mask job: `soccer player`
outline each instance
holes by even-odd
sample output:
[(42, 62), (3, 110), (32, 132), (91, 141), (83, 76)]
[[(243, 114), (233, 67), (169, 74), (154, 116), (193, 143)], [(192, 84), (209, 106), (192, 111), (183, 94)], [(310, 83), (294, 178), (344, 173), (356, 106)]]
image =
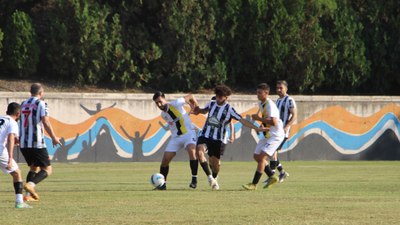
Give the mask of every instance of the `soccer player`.
[(20, 104), (13, 102), (8, 105), (6, 115), (0, 117), (0, 143), (2, 143), (0, 146), (0, 167), (3, 172), (12, 176), (15, 193), (16, 195), (15, 208), (33, 208), (25, 203), (23, 199), (23, 183), (20, 169), (19, 169), (18, 165), (13, 158), (13, 153), (15, 144), (19, 134), (19, 130), (17, 122), (19, 118), (21, 109)]
[[(257, 97), (260, 102), (259, 107), (259, 112), (252, 115), (253, 120), (260, 121), (263, 125), (268, 127), (269, 131), (264, 133), (264, 138), (259, 141), (255, 149), (253, 157), (257, 163), (257, 168), (253, 178), (253, 182), (243, 185), (243, 188), (250, 190), (255, 190), (264, 170), (269, 169), (265, 171), (268, 176), (268, 181), (263, 188), (267, 188), (278, 181), (278, 178), (275, 177), (270, 167), (266, 167), (267, 159), (273, 157), (276, 151), (284, 139), (284, 135), (283, 124), (279, 116), (279, 112), (276, 105), (272, 100), (268, 98), (270, 89), (267, 83), (262, 83), (257, 86)], [(261, 118), (259, 115), (261, 112)]]
[[(279, 97), (276, 103), (278, 109), (280, 113), (280, 118), (283, 122), (283, 125), (285, 134), (284, 139), (280, 146), (279, 146), (277, 150), (278, 152), (289, 137), (290, 129), (291, 125), (296, 121), (297, 117), (297, 109), (295, 101), (292, 97), (287, 94), (288, 88), (288, 83), (284, 80), (278, 80), (276, 86), (276, 90)], [(277, 156), (277, 152), (276, 151), (273, 158), (270, 162), (270, 166), (273, 172), (275, 172), (275, 168), (277, 168), (279, 172), (279, 183), (283, 182), (285, 178), (290, 175), (284, 169)]]
[[(243, 125), (256, 130), (257, 131), (264, 131), (265, 128), (255, 126), (254, 124), (247, 120), (242, 118), (236, 111), (227, 101), (228, 97), (231, 95), (231, 91), (229, 87), (222, 85), (215, 86), (214, 92), (216, 96), (216, 100), (211, 101), (201, 110), (198, 106), (194, 110), (194, 114), (196, 115), (200, 113), (203, 114), (209, 113), (199, 138), (197, 142), (197, 146), (196, 150), (200, 164), (203, 170), (208, 177), (208, 181), (213, 190), (219, 190), (219, 185), (217, 181), (218, 174), (220, 170), (220, 165), (221, 147), (226, 134), (226, 128), (233, 118), (234, 119), (240, 121)], [(209, 157), (210, 165), (212, 169), (212, 175), (205, 155), (206, 148)]]
[[(198, 105), (197, 101), (192, 94), (187, 95), (170, 102), (166, 101), (164, 92), (157, 91), (153, 96), (153, 100), (157, 106), (161, 111), (161, 116), (167, 123), (172, 136), (164, 152), (164, 153), (160, 168), (160, 173), (163, 174), (166, 181), (169, 171), (169, 165), (171, 161), (175, 156), (177, 151), (183, 147), (188, 153), (190, 161), (190, 165), (192, 176), (192, 180), (188, 187), (195, 189), (197, 186), (197, 182), (198, 162), (195, 149), (196, 147), (197, 136), (193, 125), (188, 114), (184, 108), (184, 104), (189, 104), (192, 109)], [(157, 188), (159, 190), (167, 190), (166, 183), (162, 186)]]
[(21, 151), (30, 169), (27, 175), (26, 182), (23, 188), (28, 192), (26, 198), (27, 201), (38, 201), (39, 197), (35, 190), (35, 186), (46, 178), (52, 174), (52, 168), (47, 149), (46, 149), (44, 128), (52, 140), (53, 147), (61, 143), (56, 136), (49, 119), (49, 113), (47, 105), (43, 100), (44, 92), (42, 85), (38, 83), (32, 84), (30, 89), (31, 97), (21, 104), (20, 129), (20, 145)]

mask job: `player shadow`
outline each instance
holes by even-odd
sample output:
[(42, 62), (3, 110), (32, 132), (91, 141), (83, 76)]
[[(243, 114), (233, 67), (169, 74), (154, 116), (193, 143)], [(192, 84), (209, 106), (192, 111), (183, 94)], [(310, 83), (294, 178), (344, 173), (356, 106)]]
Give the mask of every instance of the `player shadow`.
[(108, 107), (103, 109), (101, 103), (96, 103), (96, 110), (91, 110), (85, 107), (84, 105), (80, 104), (80, 106), (84, 111), (90, 115), (94, 115), (99, 112), (105, 109), (109, 108), (113, 108), (117, 103), (115, 103), (112, 105)]
[(127, 131), (122, 127), (124, 126), (120, 126), (121, 129), (124, 133), (129, 139), (132, 143), (133, 147), (132, 154), (132, 161), (137, 162), (143, 161), (144, 156), (143, 153), (143, 142), (151, 126), (151, 124), (150, 123), (143, 135), (140, 135), (139, 131), (136, 131), (134, 136), (130, 136)]
[(79, 135), (79, 133), (78, 132), (75, 138), (72, 142), (67, 145), (64, 143), (66, 143), (64, 138), (62, 137), (60, 140), (61, 144), (58, 148), (54, 154), (53, 159), (53, 161), (64, 162), (68, 162), (68, 152), (71, 147), (77, 142)]

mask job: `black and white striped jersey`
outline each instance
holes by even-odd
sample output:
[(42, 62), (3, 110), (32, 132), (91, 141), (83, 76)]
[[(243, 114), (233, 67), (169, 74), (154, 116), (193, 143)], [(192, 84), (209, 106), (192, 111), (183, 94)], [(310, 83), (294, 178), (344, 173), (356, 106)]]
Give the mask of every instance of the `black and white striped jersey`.
[(45, 139), (44, 126), (43, 128), (42, 118), (45, 116), (49, 116), (48, 108), (47, 107), (47, 103), (41, 100), (36, 97), (32, 97), (21, 103), (21, 114), (19, 124), (20, 122), (20, 148), (46, 148)]
[(206, 105), (204, 109), (208, 110), (208, 115), (200, 136), (201, 136), (215, 140), (223, 141), (225, 138), (227, 126), (231, 121), (233, 119), (237, 120), (241, 120), (242, 116), (236, 112), (236, 111), (230, 104), (226, 102), (222, 105), (218, 105), (216, 101), (212, 100)]
[[(280, 114), (280, 118), (283, 122), (283, 126), (284, 128), (291, 117), (290, 109), (296, 108), (297, 107), (295, 102), (293, 98), (288, 95), (285, 95), (284, 97), (277, 99), (276, 104), (278, 108)], [(286, 137), (288, 137), (290, 129), (289, 127), (287, 134), (286, 135), (285, 133)]]

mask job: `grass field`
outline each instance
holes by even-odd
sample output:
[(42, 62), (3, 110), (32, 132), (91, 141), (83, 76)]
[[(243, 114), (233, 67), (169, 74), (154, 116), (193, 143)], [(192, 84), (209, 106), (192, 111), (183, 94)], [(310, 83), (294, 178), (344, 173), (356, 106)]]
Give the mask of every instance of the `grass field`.
[[(352, 161), (341, 162), (335, 161), (303, 162), (284, 162), (290, 177), (284, 183), (278, 184), (267, 190), (263, 190), (260, 184), (258, 191), (243, 191), (240, 185), (251, 181), (256, 164), (252, 162), (223, 162), (219, 180), (221, 191), (212, 191), (201, 168), (199, 168), (199, 187), (192, 191), (188, 186), (190, 179), (189, 162), (173, 162), (170, 167), (168, 191), (153, 191), (149, 181), (150, 175), (158, 171), (159, 163), (93, 163), (71, 164), (54, 164), (54, 174), (36, 188), (42, 201), (30, 204), (35, 208), (18, 210), (14, 208), (14, 196), (10, 175), (0, 175), (0, 210), (1, 224), (153, 224), (360, 224), (400, 224), (400, 162)], [(24, 165), (20, 165), (25, 176), (28, 168)]]

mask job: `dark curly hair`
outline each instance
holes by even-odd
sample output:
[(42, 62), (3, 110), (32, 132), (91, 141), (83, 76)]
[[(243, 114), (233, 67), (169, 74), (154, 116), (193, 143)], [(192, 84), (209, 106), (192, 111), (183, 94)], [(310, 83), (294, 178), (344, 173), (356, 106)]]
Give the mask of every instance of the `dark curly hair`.
[(232, 92), (230, 88), (224, 85), (219, 85), (215, 87), (214, 92), (216, 96), (222, 96), (227, 97), (231, 95), (232, 93)]

